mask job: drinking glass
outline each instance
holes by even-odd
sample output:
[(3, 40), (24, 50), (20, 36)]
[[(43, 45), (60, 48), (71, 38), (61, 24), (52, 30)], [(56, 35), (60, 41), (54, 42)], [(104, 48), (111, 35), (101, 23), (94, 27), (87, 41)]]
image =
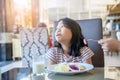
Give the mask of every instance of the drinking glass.
[(40, 75), (44, 75), (45, 73), (45, 56), (43, 55), (39, 55), (41, 56), (34, 57), (33, 60), (33, 65), (32, 69), (33, 71), (33, 75), (37, 75), (35, 76)]
[(45, 80), (45, 75), (39, 75), (37, 76), (33, 75), (32, 80)]
[(119, 30), (116, 34), (118, 40), (120, 41), (120, 32)]

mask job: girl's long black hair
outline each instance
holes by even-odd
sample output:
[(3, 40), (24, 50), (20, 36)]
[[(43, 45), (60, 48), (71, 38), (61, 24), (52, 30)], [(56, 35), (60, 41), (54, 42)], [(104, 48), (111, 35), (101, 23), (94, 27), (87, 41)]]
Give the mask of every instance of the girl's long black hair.
[[(69, 28), (71, 30), (72, 34), (72, 39), (71, 39), (68, 53), (71, 57), (71, 55), (76, 57), (81, 55), (80, 51), (80, 47), (81, 48), (83, 47), (87, 45), (84, 44), (84, 38), (82, 34), (82, 32), (80, 26), (75, 20), (68, 18), (65, 18), (61, 19), (57, 22), (62, 21), (63, 21), (64, 27)], [(62, 48), (60, 43), (56, 41), (55, 40), (54, 47)]]

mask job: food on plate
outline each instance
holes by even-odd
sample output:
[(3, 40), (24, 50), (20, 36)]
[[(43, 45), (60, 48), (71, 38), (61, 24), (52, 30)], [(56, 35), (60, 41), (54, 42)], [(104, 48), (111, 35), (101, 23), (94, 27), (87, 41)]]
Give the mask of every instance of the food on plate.
[(78, 68), (81, 70), (85, 70), (86, 69), (85, 66), (82, 65)]
[(76, 71), (85, 70), (87, 68), (85, 66), (80, 64), (74, 63), (62, 63), (60, 64), (59, 64), (53, 68), (55, 69), (53, 70), (66, 72), (71, 71)]
[(60, 63), (62, 64), (57, 64), (59, 65), (55, 66), (55, 70), (60, 71), (64, 71), (65, 72), (69, 71), (69, 65), (64, 63)]
[(73, 64), (68, 66), (73, 70), (79, 70), (79, 67)]

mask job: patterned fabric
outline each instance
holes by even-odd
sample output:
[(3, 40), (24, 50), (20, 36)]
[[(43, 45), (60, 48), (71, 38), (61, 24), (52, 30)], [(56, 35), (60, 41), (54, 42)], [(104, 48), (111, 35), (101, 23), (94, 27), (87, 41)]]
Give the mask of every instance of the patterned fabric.
[(84, 47), (81, 49), (80, 50), (81, 54), (82, 52), (81, 56), (77, 57), (72, 57), (74, 56), (67, 57), (63, 54), (62, 50), (54, 47), (54, 48), (49, 49), (46, 55), (48, 59), (52, 60), (52, 61), (57, 63), (68, 62), (82, 62), (82, 63), (86, 62), (87, 59), (92, 57), (94, 54), (88, 47)]
[(46, 27), (41, 27), (37, 28), (21, 28), (20, 31), (21, 40), (22, 54), (22, 58), (23, 66), (26, 67), (32, 67), (32, 59), (35, 58), (39, 57), (39, 55), (45, 54), (49, 47), (48, 44), (48, 31)]

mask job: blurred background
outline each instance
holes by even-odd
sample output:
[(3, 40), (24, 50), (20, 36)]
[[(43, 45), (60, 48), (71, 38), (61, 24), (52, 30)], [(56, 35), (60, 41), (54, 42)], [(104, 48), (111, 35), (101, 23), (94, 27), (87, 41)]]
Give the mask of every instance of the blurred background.
[(35, 27), (38, 22), (44, 22), (46, 23), (48, 27), (49, 33), (51, 35), (53, 24), (54, 21), (59, 20), (59, 19), (64, 17), (68, 17), (72, 18), (76, 20), (83, 19), (98, 18), (102, 18), (103, 22), (103, 28), (106, 27), (107, 22), (109, 22), (108, 16), (112, 16), (113, 17), (117, 15), (119, 18), (116, 19), (115, 17), (114, 21), (117, 22), (115, 21), (119, 22), (120, 15), (120, 0), (98, 0), (100, 1), (94, 0), (22, 0), (24, 1), (18, 0), (0, 0), (0, 32), (13, 32), (13, 29), (14, 25), (18, 25), (20, 27)]

